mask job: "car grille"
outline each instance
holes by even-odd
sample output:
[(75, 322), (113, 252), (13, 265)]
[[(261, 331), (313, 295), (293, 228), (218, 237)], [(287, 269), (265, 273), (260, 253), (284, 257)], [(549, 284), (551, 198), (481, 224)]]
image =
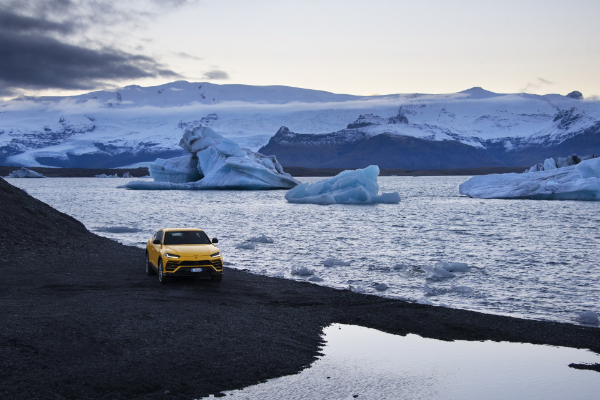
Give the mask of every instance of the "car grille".
[(217, 269), (222, 269), (222, 264), (220, 260), (211, 263), (211, 261), (207, 260), (199, 260), (197, 261), (183, 261), (179, 262), (175, 261), (168, 261), (166, 265), (166, 271), (171, 272), (175, 270), (179, 267), (207, 266), (212, 266)]

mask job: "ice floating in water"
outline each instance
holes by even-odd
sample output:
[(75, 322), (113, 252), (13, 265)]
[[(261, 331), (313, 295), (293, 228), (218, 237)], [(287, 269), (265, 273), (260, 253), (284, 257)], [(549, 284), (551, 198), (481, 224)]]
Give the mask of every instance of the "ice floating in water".
[(597, 313), (590, 311), (586, 311), (579, 314), (578, 319), (579, 322), (585, 324), (598, 324), (599, 320), (599, 317)]
[(252, 243), (241, 243), (237, 245), (236, 244), (236, 248), (240, 249), (253, 250), (255, 249), (255, 244), (251, 242)]
[(455, 262), (448, 263), (444, 262), (439, 262), (435, 265), (439, 265), (447, 271), (450, 272), (467, 272), (471, 269), (470, 268), (467, 263)]
[(323, 265), (326, 267), (341, 266), (349, 266), (350, 264), (350, 262), (346, 262), (342, 260), (334, 258), (329, 258), (323, 261)]
[(291, 274), (294, 275), (298, 275), (303, 276), (312, 275), (314, 274), (314, 270), (310, 269), (305, 266), (292, 266), (291, 270)]
[(426, 284), (424, 284), (424, 290), (427, 295), (432, 296), (436, 296), (440, 294), (438, 291), (430, 287)]
[(275, 242), (274, 241), (272, 238), (270, 238), (263, 234), (263, 235), (256, 237), (254, 237), (247, 240), (254, 243), (267, 243), (271, 244)]
[(451, 290), (458, 293), (465, 294), (471, 293), (473, 290), (473, 289), (467, 286), (453, 286)]
[(426, 279), (436, 279), (451, 278), (455, 276), (454, 274), (448, 271), (444, 267), (445, 263), (438, 262), (434, 266), (428, 265), (421, 267), (426, 273)]
[(315, 276), (311, 276), (313, 277), (308, 278), (308, 281), (315, 282), (322, 282), (323, 280), (322, 278)]
[(575, 165), (543, 171), (520, 174), (513, 173), (505, 174), (497, 174), (481, 176), (474, 176), (459, 186), (459, 192), (470, 197), (479, 198), (499, 198), (516, 199), (514, 198), (545, 200), (600, 200), (600, 157), (583, 161)]
[(122, 187), (131, 189), (152, 190), (186, 190), (209, 189), (245, 189), (250, 190), (273, 189), (287, 189), (295, 187), (299, 182), (285, 172), (274, 156), (266, 156), (248, 149), (240, 148), (238, 144), (220, 135), (208, 127), (197, 127), (192, 130), (186, 130), (179, 144), (189, 155), (165, 160), (159, 158), (149, 166), (150, 175), (154, 178), (154, 182), (142, 181), (132, 181)]
[(10, 173), (7, 177), (10, 178), (46, 178), (45, 176), (41, 174), (23, 167), (19, 170), (16, 170)]
[(364, 204), (385, 203), (396, 204), (400, 202), (400, 197), (398, 192), (390, 193), (385, 193), (378, 195), (379, 191), (379, 187), (377, 183), (377, 178), (379, 174), (379, 167), (374, 164), (366, 168), (354, 170), (346, 170), (335, 176), (312, 184), (307, 183), (303, 183), (288, 191), (285, 196), (288, 202), (295, 203), (330, 204)]
[(380, 283), (378, 284), (377, 284), (373, 287), (378, 291), (386, 291), (384, 290), (388, 289), (388, 285), (385, 283)]
[(364, 287), (359, 285), (357, 286), (349, 285), (348, 288), (351, 292), (358, 293), (365, 293), (365, 289)]

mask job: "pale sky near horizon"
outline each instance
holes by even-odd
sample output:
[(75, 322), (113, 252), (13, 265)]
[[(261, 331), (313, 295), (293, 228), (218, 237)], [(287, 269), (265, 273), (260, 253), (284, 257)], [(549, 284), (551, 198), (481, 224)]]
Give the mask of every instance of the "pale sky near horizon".
[[(156, 85), (180, 79), (218, 83), (237, 83), (253, 85), (284, 85), (359, 95), (401, 93), (451, 93), (477, 86), (499, 93), (525, 92), (538, 94), (555, 93), (565, 94), (578, 89), (587, 98), (600, 95), (600, 25), (597, 21), (600, 14), (600, 0), (542, 1), (524, 0), (520, 1), (424, 0), (419, 1), (357, 0), (266, 0), (244, 1), (240, 0), (200, 1), (170, 0), (171, 7), (155, 0), (137, 0), (128, 8), (125, 20), (113, 25), (89, 17), (85, 30), (51, 31), (52, 38), (87, 49), (108, 49), (130, 55), (144, 55), (174, 74), (145, 77), (134, 74), (124, 79), (98, 75), (75, 87), (50, 82), (29, 85), (20, 81), (7, 86), (13, 93), (42, 94), (82, 93), (101, 86), (137, 84), (144, 86)], [(42, 15), (11, 6), (11, 0), (1, 0), (9, 4), (4, 9), (30, 16)], [(86, 2), (73, 0), (74, 7)]]

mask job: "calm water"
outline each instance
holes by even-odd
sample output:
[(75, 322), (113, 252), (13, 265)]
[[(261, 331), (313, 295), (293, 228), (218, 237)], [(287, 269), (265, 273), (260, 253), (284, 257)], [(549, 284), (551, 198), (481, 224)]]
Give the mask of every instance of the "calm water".
[[(63, 178), (35, 179), (6, 179), (11, 183), (25, 189), (32, 195), (81, 221), (91, 230), (124, 243), (141, 247), (157, 229), (165, 227), (201, 227), (212, 237), (216, 236), (228, 266), (267, 275), (302, 280), (311, 277), (290, 274), (293, 267), (306, 266), (324, 281), (316, 283), (337, 288), (350, 288), (383, 296), (519, 317), (576, 323), (577, 314), (584, 311), (600, 312), (600, 229), (600, 202), (504, 200), (479, 200), (458, 196), (458, 186), (466, 177), (383, 177), (378, 180), (383, 191), (399, 191), (403, 200), (397, 205), (382, 204), (371, 206), (333, 205), (327, 206), (286, 203), (283, 191), (135, 191), (116, 188), (129, 179)], [(465, 262), (472, 267), (469, 272), (459, 273), (452, 279), (426, 280), (424, 268), (438, 261)], [(274, 243), (256, 243), (254, 249), (239, 247), (248, 244), (247, 239), (266, 234)], [(327, 267), (322, 262), (333, 257), (350, 264)], [(373, 286), (385, 282), (390, 288), (378, 292)], [(438, 295), (430, 296), (425, 290), (425, 284)], [(304, 178), (313, 183), (320, 178)], [(143, 274), (140, 260), (140, 279)]]
[(472, 342), (460, 341), (448, 342), (423, 338), (416, 335), (398, 336), (363, 327), (335, 324), (324, 330), (325, 345), (322, 351), (323, 356), (299, 374), (278, 378), (240, 390), (228, 391), (227, 395), (239, 400), (256, 399), (266, 400), (327, 399), (354, 400), (354, 398), (371, 400), (392, 399), (458, 399), (462, 400), (497, 399), (578, 399), (585, 400), (597, 398), (600, 391), (600, 381), (596, 371), (571, 369), (567, 366), (572, 363), (598, 363), (600, 358), (597, 354), (583, 350), (537, 345), (500, 342)]

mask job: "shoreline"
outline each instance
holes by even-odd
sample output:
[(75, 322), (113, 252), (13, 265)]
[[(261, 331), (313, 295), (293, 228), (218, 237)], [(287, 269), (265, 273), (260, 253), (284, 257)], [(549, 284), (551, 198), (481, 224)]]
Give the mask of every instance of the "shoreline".
[[(384, 168), (380, 169), (380, 176), (468, 176), (507, 173), (521, 173), (528, 167), (485, 167), (481, 168), (445, 169), (416, 170), (402, 169), (388, 169)], [(117, 174), (121, 177), (125, 172), (129, 172), (132, 177), (144, 177), (149, 175), (148, 168), (143, 167), (131, 169), (123, 168), (102, 169), (70, 168), (25, 167), (31, 170), (42, 174), (48, 177), (94, 177), (101, 174), (112, 175)], [(334, 176), (345, 170), (341, 168), (315, 168), (293, 167), (283, 167), (284, 171), (295, 177), (325, 177)], [(0, 166), (0, 177), (5, 177), (10, 173), (22, 167)]]
[(192, 399), (248, 386), (271, 378), (297, 373), (319, 356), (322, 329), (332, 323), (359, 325), (398, 335), (412, 334), (442, 340), (484, 340), (518, 342), (589, 349), (600, 353), (600, 337), (598, 328), (554, 322), (528, 320), (463, 310), (424, 305), (329, 288), (308, 283), (257, 275), (226, 267), (222, 284), (200, 279), (181, 279), (159, 286), (156, 277), (144, 275), (144, 249), (123, 245), (90, 232), (77, 220), (56, 210), (0, 179), (0, 222), (0, 262), (3, 278), (0, 282), (0, 296), (5, 306), (0, 309), (0, 319), (4, 325), (0, 335), (5, 357), (0, 358), (0, 391), (5, 397), (18, 399), (55, 398), (79, 399), (105, 397), (116, 399), (147, 398)]

